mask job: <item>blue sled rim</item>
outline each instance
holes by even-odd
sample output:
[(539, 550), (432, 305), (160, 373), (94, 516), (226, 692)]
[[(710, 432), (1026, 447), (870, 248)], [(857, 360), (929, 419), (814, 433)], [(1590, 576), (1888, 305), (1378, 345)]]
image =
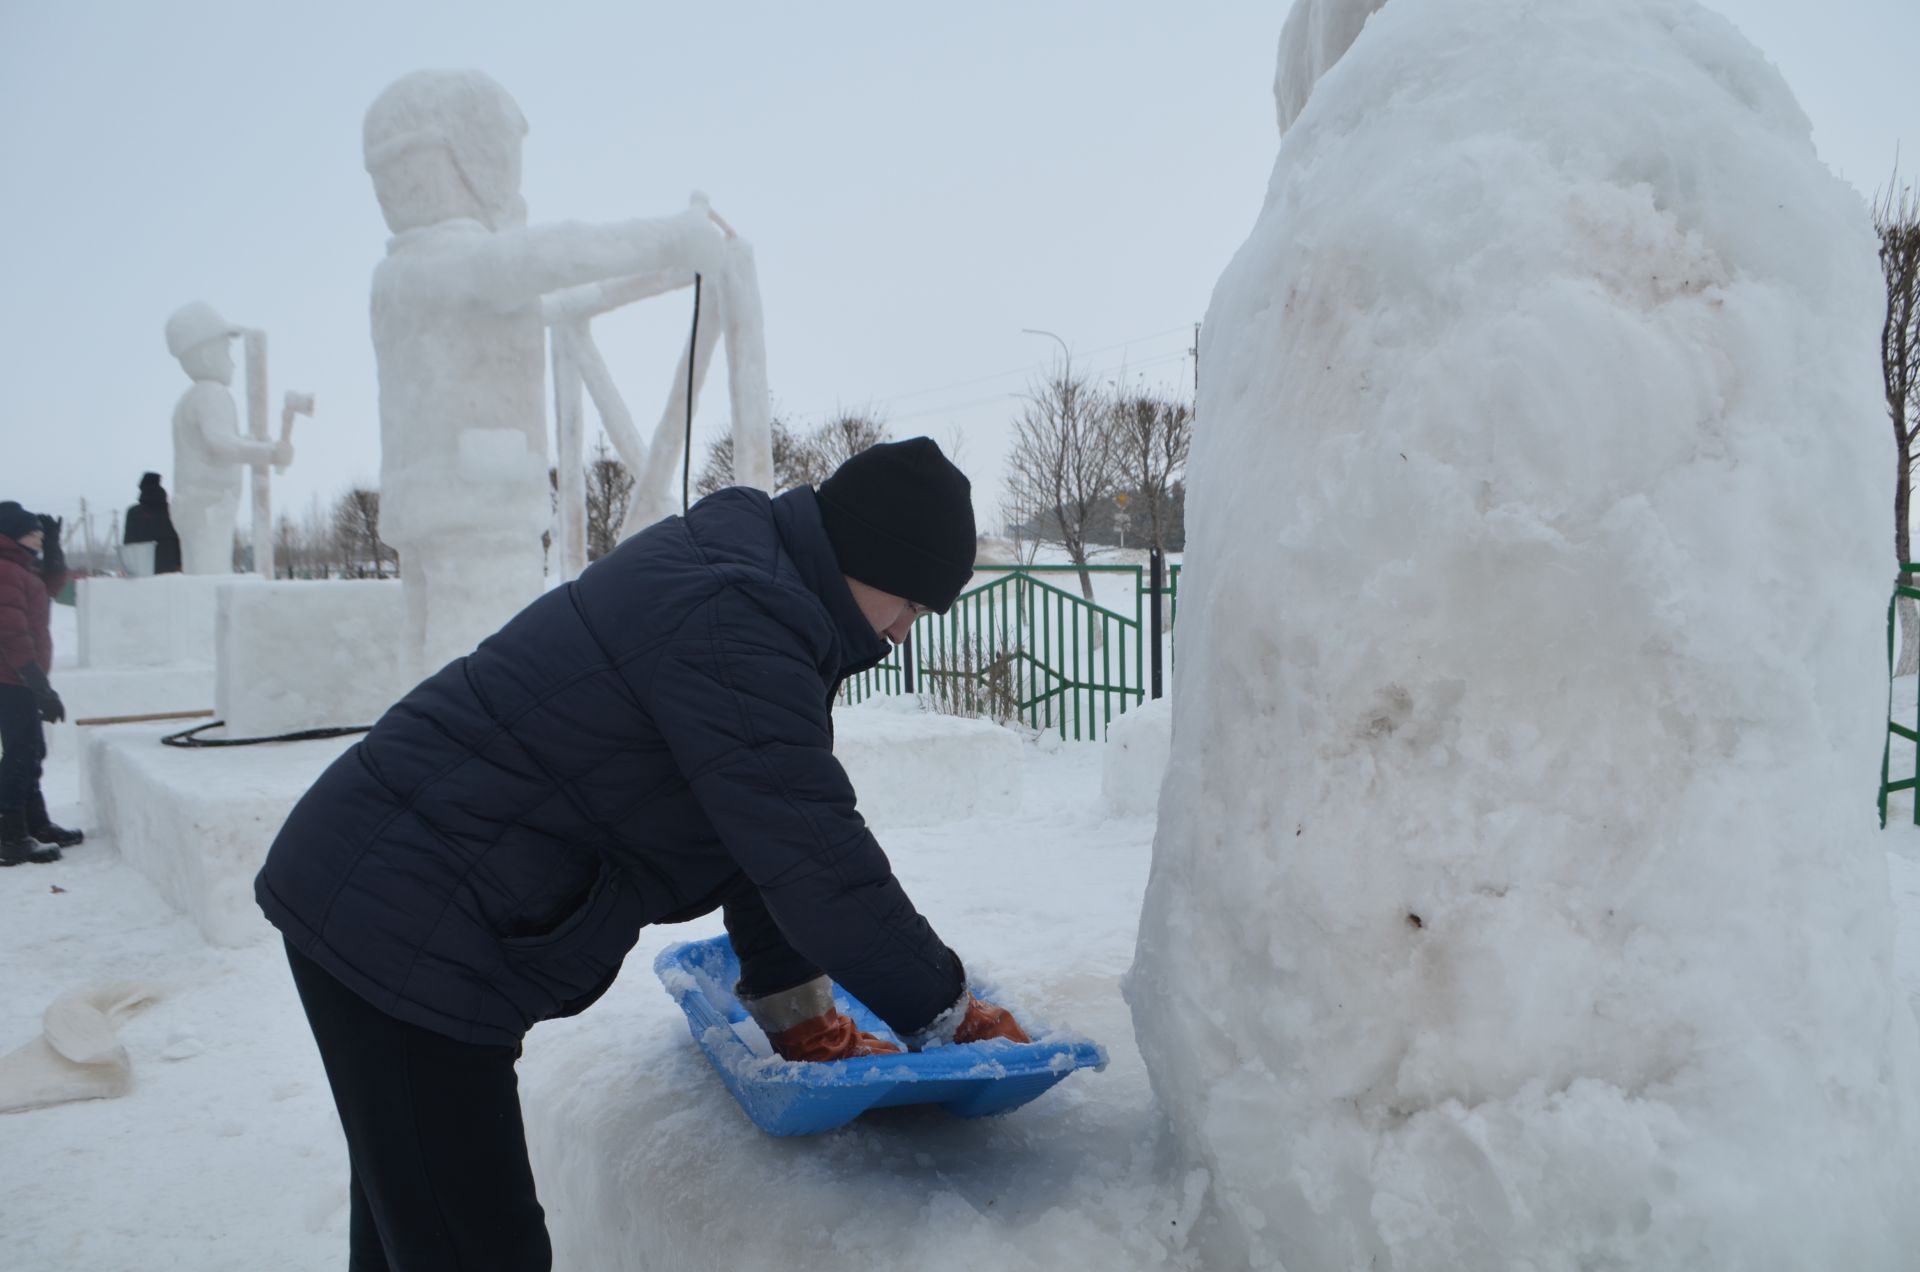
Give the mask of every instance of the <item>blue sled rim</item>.
[[(1075, 1070), (1106, 1068), (1106, 1050), (1085, 1040), (1044, 1040), (1019, 1045), (1005, 1040), (821, 1063), (793, 1063), (756, 1051), (746, 1038), (760, 1036), (731, 990), (738, 978), (738, 962), (725, 935), (703, 941), (679, 943), (665, 949), (655, 960), (655, 972), (687, 1017), (690, 1032), (744, 1112), (764, 1132), (777, 1136), (816, 1134), (845, 1125), (870, 1109), (917, 1104), (934, 1104), (962, 1117), (980, 1117), (1006, 1112), (1033, 1100)], [(835, 1002), (862, 1030), (899, 1042), (888, 1027), (836, 984)], [(746, 1024), (745, 1036), (734, 1026)]]

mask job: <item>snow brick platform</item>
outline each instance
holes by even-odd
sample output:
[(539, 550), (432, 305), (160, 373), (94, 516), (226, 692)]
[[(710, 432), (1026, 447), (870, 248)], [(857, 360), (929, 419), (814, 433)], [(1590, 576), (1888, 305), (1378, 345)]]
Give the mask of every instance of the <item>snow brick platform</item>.
[(214, 656), (217, 593), (222, 584), (246, 581), (246, 576), (169, 574), (155, 577), (124, 579), (94, 576), (76, 581), (78, 663), (87, 667), (151, 667), (211, 663)]
[(296, 743), (196, 750), (163, 746), (159, 740), (178, 726), (122, 726), (90, 733), (84, 751), (85, 783), (92, 814), (88, 828), (112, 836), (124, 860), (148, 877), (168, 902), (194, 921), (209, 944), (239, 947), (268, 939), (273, 932), (253, 900), (253, 880), (277, 831), (292, 807), (326, 766), (356, 739), (351, 737)]
[(285, 581), (241, 580), (225, 582), (217, 591), (215, 706), (229, 737), (269, 736), (309, 729), (372, 724), (409, 686), (402, 682), (397, 649), (389, 634), (403, 627), (405, 613), (400, 581)]
[[(83, 758), (83, 788), (92, 807), (87, 830), (113, 836), (124, 859), (152, 880), (164, 898), (194, 921), (210, 943), (222, 946), (248, 945), (272, 934), (253, 899), (252, 882), (281, 823), (314, 779), (358, 737), (197, 750), (162, 746), (160, 738), (183, 727), (176, 723), (164, 726), (123, 726), (87, 731)], [(951, 822), (987, 811), (1015, 815), (1021, 804), (1022, 744), (1017, 734), (988, 722), (925, 713), (909, 698), (836, 711), (836, 751), (852, 777), (864, 816), (879, 830)]]

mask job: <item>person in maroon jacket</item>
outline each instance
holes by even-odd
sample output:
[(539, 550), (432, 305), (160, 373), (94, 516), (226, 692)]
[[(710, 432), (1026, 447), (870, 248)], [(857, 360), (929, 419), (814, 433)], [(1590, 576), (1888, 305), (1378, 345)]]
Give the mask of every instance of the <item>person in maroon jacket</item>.
[(49, 620), (51, 597), (64, 585), (67, 573), (59, 541), (61, 520), (31, 513), (14, 501), (0, 502), (0, 866), (58, 861), (61, 848), (80, 843), (84, 836), (51, 823), (39, 785), (46, 750), (43, 723), (64, 720), (65, 707), (47, 679), (54, 659)]

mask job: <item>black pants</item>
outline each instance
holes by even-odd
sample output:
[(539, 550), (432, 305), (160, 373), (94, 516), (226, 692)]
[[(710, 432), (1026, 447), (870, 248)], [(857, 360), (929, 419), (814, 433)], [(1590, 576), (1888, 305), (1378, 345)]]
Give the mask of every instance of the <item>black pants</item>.
[(315, 1036), (347, 1140), (351, 1168), (349, 1272), (548, 1272), (552, 1251), (527, 1154), (514, 1068), (521, 1048), (463, 1043), (390, 1017), (368, 1004), (315, 963), (287, 946), (293, 976)]
[(24, 686), (0, 685), (0, 811), (13, 812), (27, 809), (38, 792), (46, 748), (43, 727), (34, 694)]

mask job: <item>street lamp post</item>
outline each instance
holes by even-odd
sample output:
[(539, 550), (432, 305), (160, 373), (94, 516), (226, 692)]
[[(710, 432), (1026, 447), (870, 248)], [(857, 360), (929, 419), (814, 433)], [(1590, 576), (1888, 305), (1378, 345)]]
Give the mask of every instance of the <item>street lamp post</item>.
[(1071, 379), (1071, 354), (1066, 342), (1058, 334), (1042, 329), (1022, 329), (1023, 334), (1032, 334), (1046, 336), (1057, 342), (1062, 347), (1063, 357), (1064, 373), (1067, 379)]

